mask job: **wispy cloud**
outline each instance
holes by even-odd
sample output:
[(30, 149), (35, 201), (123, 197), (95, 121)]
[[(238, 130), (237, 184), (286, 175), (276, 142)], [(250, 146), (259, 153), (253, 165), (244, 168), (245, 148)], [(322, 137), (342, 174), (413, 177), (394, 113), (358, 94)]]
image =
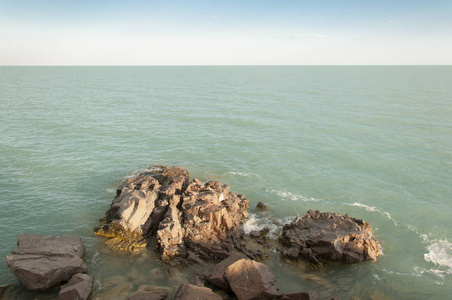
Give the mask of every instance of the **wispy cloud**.
[(395, 23), (397, 21), (393, 20), (390, 20), (389, 23)]

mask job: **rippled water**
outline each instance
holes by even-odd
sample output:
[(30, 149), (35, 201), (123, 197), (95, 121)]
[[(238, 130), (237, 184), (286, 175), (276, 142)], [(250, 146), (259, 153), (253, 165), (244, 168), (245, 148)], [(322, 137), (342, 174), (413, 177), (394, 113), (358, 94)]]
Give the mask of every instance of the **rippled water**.
[[(120, 274), (135, 284), (148, 283), (175, 286), (195, 271), (195, 266), (181, 271), (178, 278), (151, 275), (148, 271), (163, 266), (149, 250), (146, 259), (111, 253), (93, 233), (92, 229), (108, 208), (118, 184), (135, 171), (153, 164), (177, 165), (189, 169), (192, 175), (203, 180), (217, 179), (231, 186), (232, 191), (245, 194), (250, 200), (253, 216), (247, 227), (260, 226), (314, 209), (344, 213), (370, 222), (385, 254), (375, 263), (370, 262), (354, 265), (331, 264), (305, 275), (298, 266), (290, 266), (278, 260), (267, 262), (277, 276), (283, 291), (317, 290), (322, 298), (336, 296), (346, 300), (355, 295), (362, 299), (447, 299), (452, 292), (452, 232), (451, 228), (452, 162), (452, 67), (0, 67), (0, 253), (3, 258), (15, 246), (18, 233), (37, 233), (58, 235), (71, 233), (81, 236), (87, 246), (86, 262), (96, 276), (97, 289), (101, 288), (109, 277)], [(22, 290), (3, 260), (0, 264), (0, 284), (15, 283), (15, 298), (33, 299), (32, 295)], [(272, 210), (262, 215), (253, 210), (258, 201), (268, 204)], [(56, 296), (54, 292), (40, 297), (48, 300)]]

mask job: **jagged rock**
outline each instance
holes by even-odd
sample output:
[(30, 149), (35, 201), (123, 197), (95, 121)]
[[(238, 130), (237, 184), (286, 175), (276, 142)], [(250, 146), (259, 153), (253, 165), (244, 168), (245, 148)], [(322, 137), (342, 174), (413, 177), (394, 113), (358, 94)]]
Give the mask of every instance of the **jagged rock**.
[(163, 260), (168, 262), (180, 259), (202, 263), (204, 259), (222, 259), (227, 257), (232, 245), (232, 235), (248, 216), (249, 201), (244, 196), (232, 193), (228, 185), (221, 185), (219, 181), (210, 181), (203, 185), (197, 178), (189, 183), (189, 174), (187, 170), (176, 167), (156, 166), (137, 176), (124, 181), (117, 189), (117, 194), (106, 216), (106, 223), (95, 228), (96, 234), (110, 238), (106, 243), (115, 249), (134, 251), (144, 246), (152, 239), (157, 239), (157, 251)]
[(230, 287), (239, 300), (256, 299), (271, 299), (276, 298), (279, 288), (277, 284), (276, 279), (267, 266), (261, 263), (251, 260), (245, 259), (241, 259), (230, 265), (226, 270), (225, 277), (228, 282)]
[(85, 247), (80, 238), (72, 235), (54, 236), (45, 236), (37, 234), (20, 234), (17, 239), (18, 249), (11, 251), (11, 254), (6, 256), (6, 263), (14, 275), (30, 290), (42, 291), (51, 289), (55, 285), (68, 281), (74, 275), (78, 273), (86, 273), (87, 269), (82, 260), (85, 252)]
[(190, 283), (183, 283), (178, 289), (174, 298), (174, 300), (189, 300), (193, 299), (206, 300), (222, 300), (222, 297), (216, 294), (210, 289), (206, 287), (202, 287), (189, 284)]
[(58, 296), (59, 296), (59, 299), (66, 300), (71, 300), (75, 299), (80, 300), (85, 300), (90, 299), (93, 289), (93, 285), (94, 279), (92, 276), (85, 274), (79, 274), (81, 273), (75, 275), (70, 279), (68, 283), (62, 286)]
[(375, 261), (380, 252), (380, 245), (372, 233), (370, 224), (362, 220), (349, 217), (347, 213), (345, 216), (335, 213), (321, 213), (318, 211), (310, 210), (300, 218), (289, 224), (284, 226), (282, 235), (279, 240), (284, 247), (282, 251), (282, 255), (291, 259), (297, 259), (300, 257), (317, 264), (321, 261), (340, 261), (346, 263), (355, 263), (367, 260), (371, 260)]
[(256, 209), (261, 212), (269, 210), (268, 209), (268, 208), (265, 204), (260, 201), (259, 201), (257, 205), (256, 204)]
[(225, 277), (225, 273), (228, 267), (232, 264), (241, 259), (246, 258), (245, 254), (239, 253), (233, 253), (233, 254), (219, 263), (209, 270), (203, 273), (206, 280), (212, 284), (224, 290), (228, 291), (232, 291), (230, 287), (228, 282)]
[(167, 298), (169, 293), (169, 288), (165, 287), (147, 285), (143, 285), (139, 287), (137, 291), (133, 293), (128, 296), (128, 300), (163, 300)]

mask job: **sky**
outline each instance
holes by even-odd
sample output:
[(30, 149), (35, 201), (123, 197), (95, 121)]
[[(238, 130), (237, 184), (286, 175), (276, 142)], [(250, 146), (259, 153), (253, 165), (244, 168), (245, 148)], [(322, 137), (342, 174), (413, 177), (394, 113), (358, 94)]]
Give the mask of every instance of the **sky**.
[(315, 0), (195, 0), (177, 1), (127, 0), (0, 0), (0, 65), (452, 65), (452, 1), (432, 0), (385, 0), (373, 1), (333, 0), (329, 1)]

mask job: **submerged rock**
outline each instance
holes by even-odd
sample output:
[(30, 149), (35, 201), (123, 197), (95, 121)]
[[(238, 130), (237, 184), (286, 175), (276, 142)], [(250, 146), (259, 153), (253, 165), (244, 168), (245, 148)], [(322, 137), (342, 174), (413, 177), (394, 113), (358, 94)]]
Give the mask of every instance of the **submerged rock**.
[(54, 286), (61, 283), (66, 282), (74, 275), (78, 273), (87, 273), (87, 269), (82, 260), (85, 252), (85, 247), (80, 238), (72, 235), (54, 236), (45, 236), (37, 234), (20, 234), (17, 239), (18, 249), (11, 251), (11, 254), (6, 256), (6, 262), (11, 271), (21, 282), (24, 286), (30, 290), (39, 291), (49, 290)]
[(136, 292), (133, 293), (128, 296), (128, 300), (163, 300), (168, 298), (170, 288), (158, 286), (145, 285), (141, 285)]
[(339, 214), (329, 212), (321, 213), (317, 210), (310, 210), (300, 218), (298, 218), (291, 223), (284, 226), (282, 235), (279, 240), (284, 247), (282, 251), (282, 255), (291, 259), (295, 259), (302, 258), (316, 264), (322, 261), (338, 261), (346, 263), (355, 263), (368, 260), (375, 260), (380, 254), (380, 246), (376, 238), (373, 236), (370, 224), (362, 220), (353, 218), (347, 215), (343, 216)]
[(188, 171), (177, 167), (154, 166), (143, 173), (125, 181), (118, 187), (117, 194), (106, 216), (106, 223), (95, 229), (96, 234), (111, 238), (107, 243), (111, 248), (131, 251), (135, 251), (139, 248), (145, 246), (154, 238), (157, 242), (157, 251), (164, 261), (184, 260), (188, 259), (200, 263), (204, 259), (221, 259), (227, 257), (231, 247), (231, 235), (248, 216), (249, 201), (244, 196), (230, 192), (230, 187), (226, 185), (221, 185), (219, 181), (210, 181), (203, 185), (197, 178), (190, 182)]
[(189, 300), (193, 299), (208, 300), (222, 300), (222, 297), (216, 294), (210, 289), (206, 287), (202, 287), (193, 285), (188, 283), (183, 283), (178, 289), (174, 298), (174, 300)]

